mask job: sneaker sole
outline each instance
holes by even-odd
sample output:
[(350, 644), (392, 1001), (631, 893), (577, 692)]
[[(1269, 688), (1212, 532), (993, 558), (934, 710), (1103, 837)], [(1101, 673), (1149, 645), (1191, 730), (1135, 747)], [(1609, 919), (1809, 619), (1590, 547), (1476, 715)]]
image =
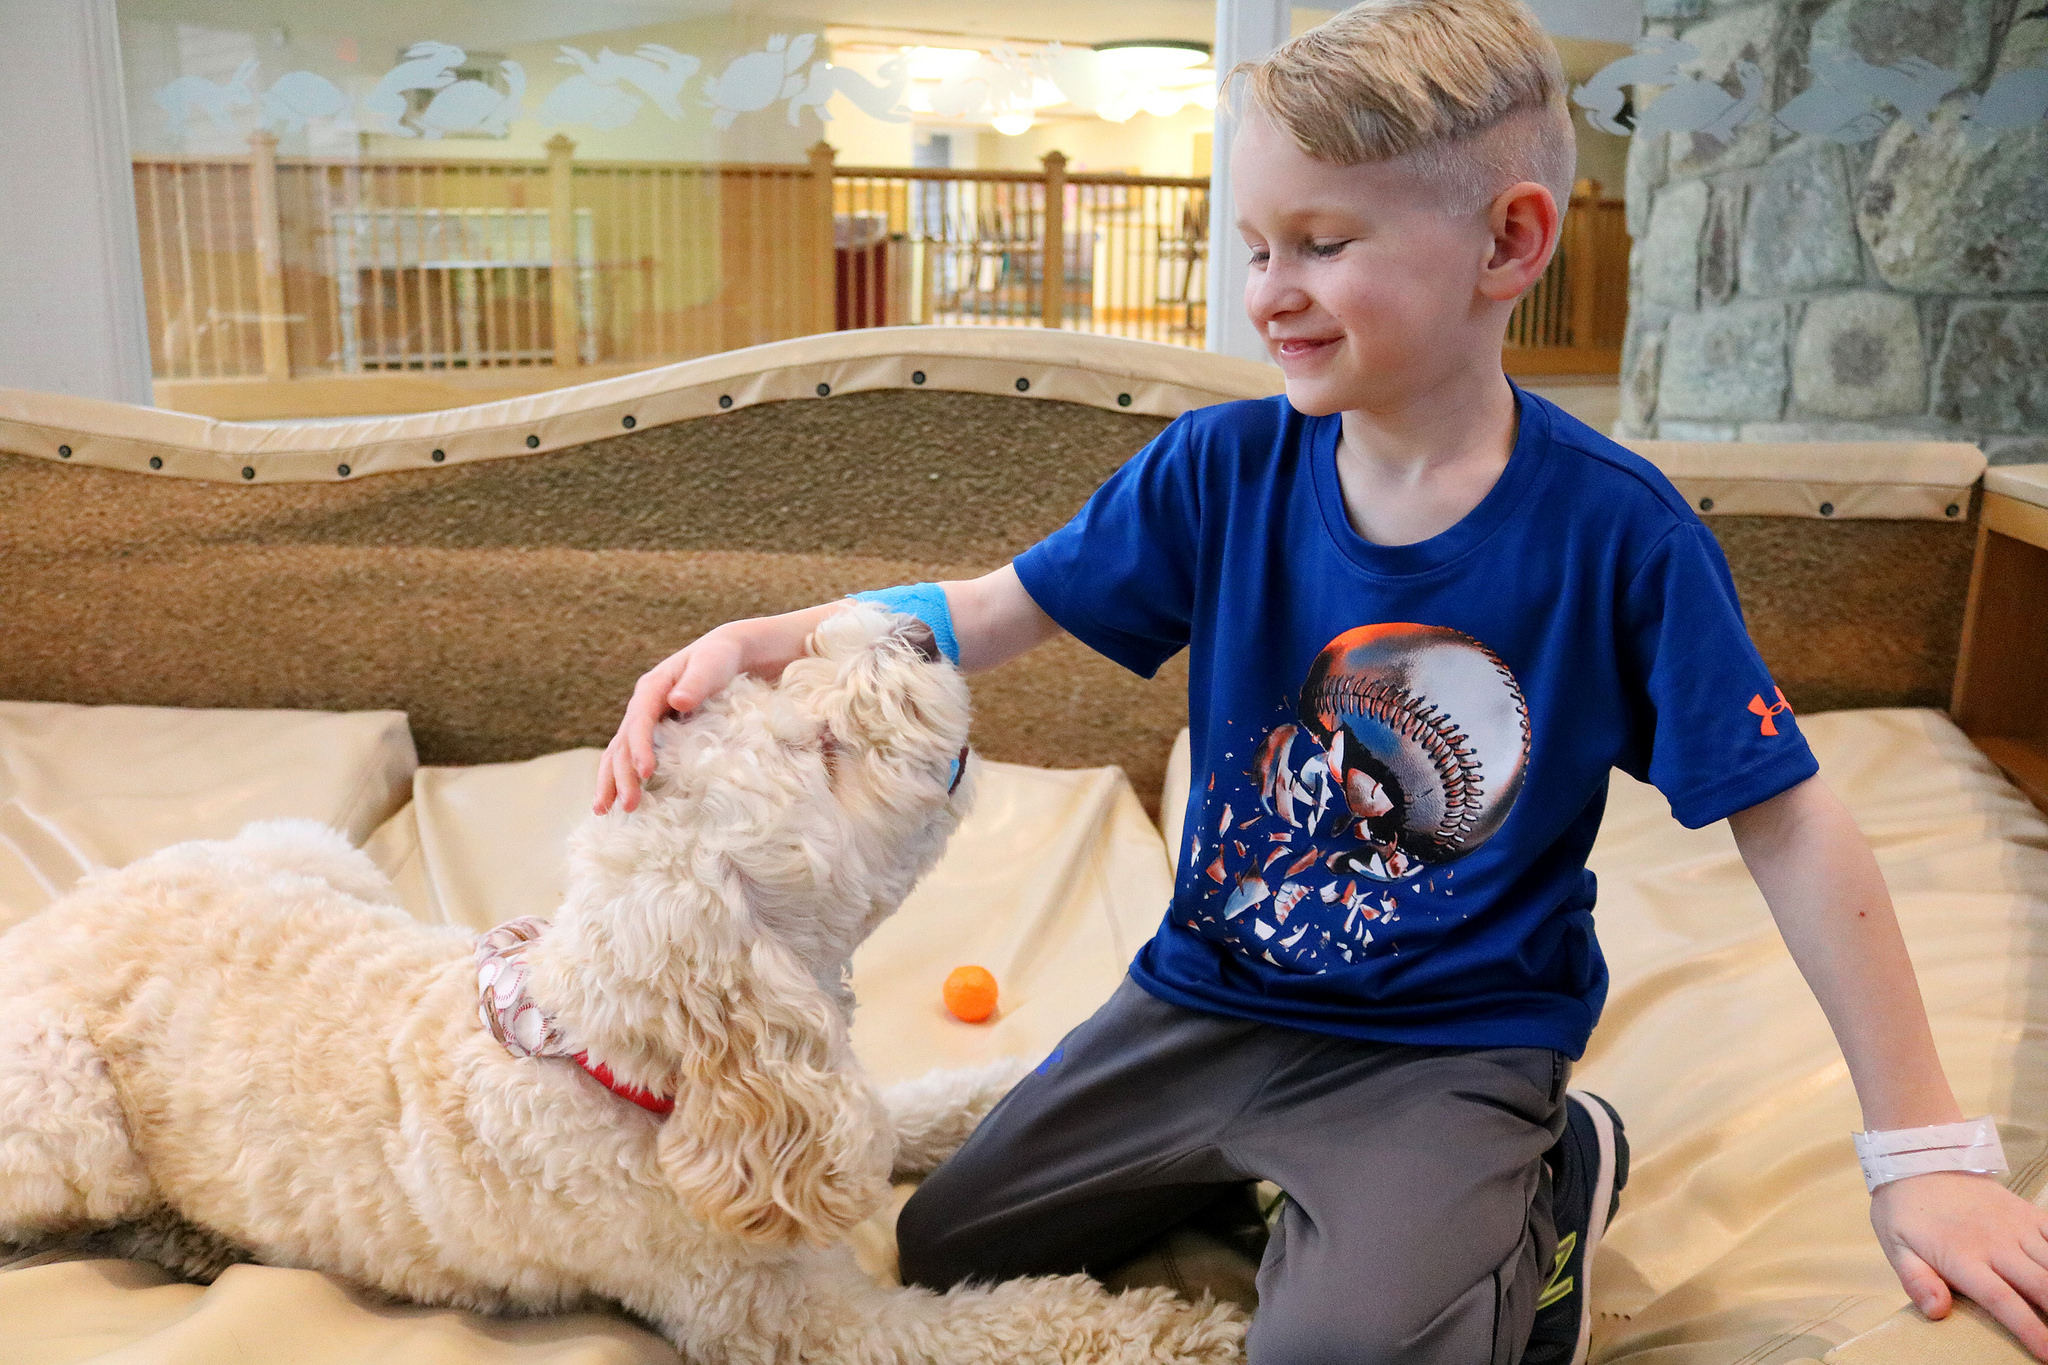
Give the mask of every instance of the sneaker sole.
[(1613, 1119), (1604, 1102), (1587, 1092), (1570, 1089), (1567, 1096), (1581, 1105), (1592, 1121), (1598, 1147), (1598, 1162), (1585, 1244), (1581, 1256), (1578, 1287), (1581, 1299), (1581, 1316), (1576, 1347), (1570, 1365), (1585, 1365), (1589, 1355), (1592, 1293), (1591, 1269), (1596, 1249), (1604, 1234), (1613, 1197), (1617, 1163), (1617, 1148)]

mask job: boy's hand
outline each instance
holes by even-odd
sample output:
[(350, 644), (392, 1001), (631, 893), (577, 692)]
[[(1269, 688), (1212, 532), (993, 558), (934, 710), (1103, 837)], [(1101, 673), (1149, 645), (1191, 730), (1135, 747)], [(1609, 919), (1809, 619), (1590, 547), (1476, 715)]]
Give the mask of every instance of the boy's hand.
[(657, 724), (671, 714), (686, 715), (745, 671), (773, 680), (785, 665), (799, 655), (816, 624), (842, 604), (833, 603), (780, 616), (735, 622), (720, 626), (664, 660), (639, 678), (620, 724), (602, 756), (593, 810), (602, 816), (616, 802), (627, 812), (637, 808), (642, 784), (654, 771), (653, 732)]
[[(661, 662), (639, 679), (623, 718), (602, 759), (593, 810), (602, 816), (617, 802), (626, 812), (636, 809), (642, 784), (654, 771), (653, 730), (669, 714), (688, 714), (744, 671), (773, 682), (788, 663), (800, 656), (811, 633), (826, 617), (845, 606), (843, 600), (776, 616), (723, 624)], [(974, 580), (944, 583), (964, 671), (989, 669), (1059, 634), (1059, 627), (1036, 606), (1010, 564)]]
[(1944, 1318), (1952, 1308), (1951, 1288), (1969, 1297), (2010, 1331), (2037, 1360), (2048, 1360), (2048, 1327), (2037, 1310), (2048, 1311), (2048, 1214), (1981, 1174), (1942, 1172), (1904, 1178), (1881, 1186), (1872, 1198), (1871, 1219), (1881, 1245), (1914, 1305), (1929, 1318)]

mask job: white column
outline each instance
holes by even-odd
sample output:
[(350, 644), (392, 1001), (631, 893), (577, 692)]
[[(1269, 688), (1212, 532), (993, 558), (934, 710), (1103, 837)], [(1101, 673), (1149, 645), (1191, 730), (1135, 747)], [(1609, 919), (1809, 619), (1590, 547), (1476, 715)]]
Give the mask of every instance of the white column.
[(0, 0), (0, 386), (64, 392), (149, 404), (152, 400), (149, 349), (114, 0)]
[[(1244, 313), (1242, 302), (1248, 271), (1248, 255), (1236, 226), (1229, 179), (1230, 146), (1235, 123), (1219, 98), (1212, 139), (1206, 349), (1263, 361), (1268, 359), (1264, 345)], [(1291, 32), (1291, 5), (1284, 0), (1217, 0), (1214, 59), (1219, 78), (1239, 62), (1263, 57), (1288, 39)]]

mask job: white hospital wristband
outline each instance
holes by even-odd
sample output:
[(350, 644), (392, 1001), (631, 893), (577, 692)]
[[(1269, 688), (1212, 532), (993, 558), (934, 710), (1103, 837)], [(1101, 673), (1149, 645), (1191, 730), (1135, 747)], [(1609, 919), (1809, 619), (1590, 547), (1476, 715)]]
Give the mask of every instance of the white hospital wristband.
[(1914, 1128), (1856, 1133), (1852, 1135), (1868, 1191), (1874, 1193), (1880, 1186), (1909, 1176), (1948, 1171), (1988, 1174), (2004, 1173), (2009, 1170), (1994, 1120), (1986, 1116), (1956, 1123)]

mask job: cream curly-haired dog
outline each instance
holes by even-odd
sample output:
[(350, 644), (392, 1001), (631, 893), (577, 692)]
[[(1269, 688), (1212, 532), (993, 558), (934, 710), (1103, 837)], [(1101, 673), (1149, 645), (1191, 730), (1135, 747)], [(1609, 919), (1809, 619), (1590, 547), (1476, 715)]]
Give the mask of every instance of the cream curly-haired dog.
[(546, 1310), (611, 1299), (659, 1327), (694, 1361), (1230, 1361), (1240, 1352), (1243, 1320), (1230, 1308), (1143, 1289), (1115, 1297), (1079, 1275), (933, 1292), (879, 1286), (860, 1271), (842, 1235), (885, 1201), (889, 1176), (927, 1170), (967, 1136), (1015, 1071), (999, 1067), (875, 1092), (849, 1053), (847, 963), (854, 948), (936, 860), (968, 797), (956, 784), (969, 718), (965, 685), (914, 624), (860, 604), (834, 614), (775, 686), (743, 678), (689, 720), (664, 723), (657, 773), (639, 812), (589, 818), (573, 839), (567, 896), (551, 924), (523, 922), (485, 937), (413, 922), (371, 862), (334, 833), (300, 821), (253, 825), (234, 840), (185, 844), (100, 875), (0, 939), (0, 1238), (21, 1243), (96, 1224), (181, 1222), (274, 1264), (327, 1270), (407, 1299), (489, 1310)]

